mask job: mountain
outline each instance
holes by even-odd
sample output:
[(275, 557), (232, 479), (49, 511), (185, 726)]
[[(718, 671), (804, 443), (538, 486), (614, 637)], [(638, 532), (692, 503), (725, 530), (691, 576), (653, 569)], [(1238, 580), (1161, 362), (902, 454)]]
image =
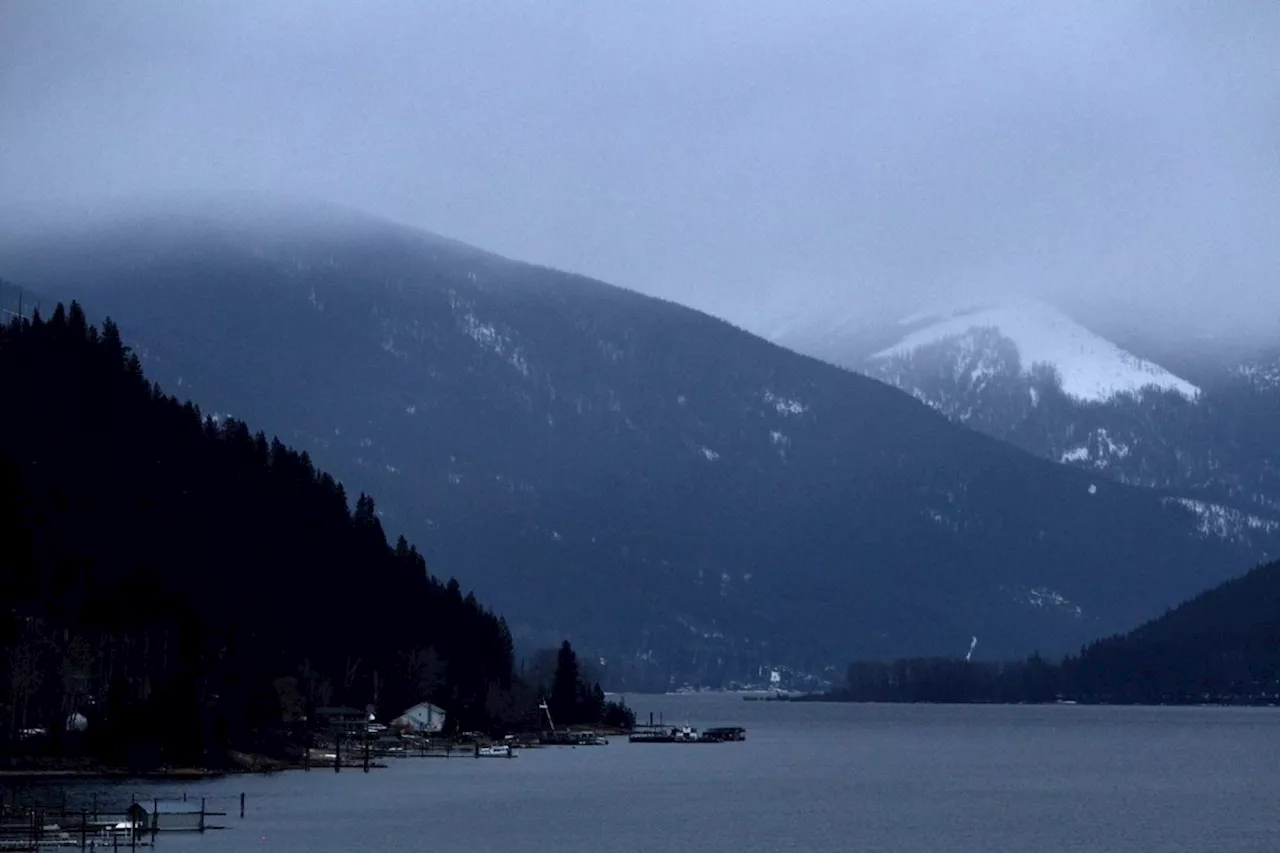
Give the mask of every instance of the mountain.
[(570, 637), (618, 688), (750, 679), (767, 665), (818, 673), (849, 659), (965, 650), (976, 634), (981, 655), (1001, 656), (1066, 649), (1137, 622), (1253, 564), (1272, 545), (1269, 529), (1244, 538), (1203, 535), (1203, 517), (1160, 496), (1045, 461), (955, 424), (895, 388), (789, 351), (699, 312), (571, 274), (511, 261), (435, 235), (332, 208), (168, 207), (8, 241), (0, 249), (0, 274), (58, 298), (76, 297), (96, 316), (110, 313), (137, 345), (148, 373), (222, 417), (249, 418), (308, 451), (351, 490), (378, 493), (382, 524), (419, 542), (429, 566), (455, 573), (506, 616), (517, 643), (526, 648)]
[(1074, 402), (1105, 403), (1123, 394), (1134, 395), (1149, 391), (1175, 393), (1194, 402), (1200, 389), (1157, 365), (1128, 353), (1041, 302), (1023, 301), (1013, 305), (969, 311), (939, 319), (922, 318), (911, 325), (919, 326), (896, 344), (870, 356), (885, 375), (910, 375), (917, 359), (927, 359), (926, 352), (944, 348), (963, 353), (966, 359), (954, 365), (964, 375), (956, 378), (975, 391), (1006, 376), (1031, 379), (1037, 368), (1049, 367), (1061, 392)]
[[(233, 419), (218, 424), (151, 385), (110, 321), (98, 333), (74, 302), (69, 312), (58, 306), (48, 319), (0, 325), (0, 374), (7, 400), (0, 426), (0, 697), (0, 759), (71, 754), (131, 765), (211, 766), (229, 761), (229, 749), (277, 752), (290, 738), (282, 723), (331, 704), (377, 705), (384, 716), (428, 698), (447, 709), (453, 725), (482, 726), (516, 714), (512, 640), (504, 623), (453, 582), (428, 576), (423, 559), (403, 538), (390, 548), (370, 497), (360, 494), (351, 508), (344, 488), (300, 454)], [(73, 712), (89, 720), (85, 743), (69, 745), (64, 723)], [(45, 730), (54, 744), (19, 734)], [(536, 714), (533, 695), (525, 695), (523, 709)]]
[(1279, 360), (1260, 356), (1242, 363), (1201, 365), (1197, 384), (1096, 334), (1052, 307), (1028, 299), (999, 305), (908, 317), (891, 329), (850, 329), (840, 324), (792, 326), (774, 335), (778, 342), (870, 375), (912, 394), (955, 422), (1008, 442), (1044, 458), (1129, 484), (1171, 492), (1176, 504), (1200, 516), (1203, 534), (1260, 541), (1280, 527), (1280, 459), (1271, 438), (1275, 415), (1280, 413), (1280, 384), (1272, 382)]

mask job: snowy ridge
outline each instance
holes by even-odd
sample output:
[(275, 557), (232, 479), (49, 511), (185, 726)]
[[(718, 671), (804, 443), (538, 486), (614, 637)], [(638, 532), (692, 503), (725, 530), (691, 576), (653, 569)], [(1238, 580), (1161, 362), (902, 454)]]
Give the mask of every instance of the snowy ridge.
[(1230, 541), (1238, 541), (1246, 537), (1250, 532), (1273, 533), (1280, 529), (1280, 522), (1246, 513), (1236, 509), (1202, 501), (1180, 498), (1165, 498), (1164, 503), (1179, 505), (1198, 517), (1197, 531), (1204, 537), (1211, 536)]
[(1121, 394), (1135, 394), (1147, 388), (1176, 392), (1191, 400), (1197, 399), (1200, 392), (1197, 387), (1153, 363), (1137, 357), (1095, 334), (1049, 306), (1033, 301), (1022, 301), (1002, 306), (969, 311), (939, 321), (909, 334), (896, 344), (873, 355), (872, 360), (903, 358), (924, 347), (951, 342), (972, 348), (974, 335), (984, 329), (993, 329), (1017, 347), (1022, 374), (1029, 374), (1034, 366), (1042, 364), (1052, 366), (1059, 375), (1063, 392), (1070, 397), (1084, 402), (1103, 402)]

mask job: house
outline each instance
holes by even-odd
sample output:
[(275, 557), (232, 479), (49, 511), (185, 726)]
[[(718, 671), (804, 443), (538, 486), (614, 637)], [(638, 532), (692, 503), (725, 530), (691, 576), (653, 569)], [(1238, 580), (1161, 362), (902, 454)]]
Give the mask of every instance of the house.
[(422, 702), (408, 709), (392, 723), (393, 727), (407, 732), (428, 734), (442, 731), (445, 720), (445, 713), (443, 709), (426, 702)]

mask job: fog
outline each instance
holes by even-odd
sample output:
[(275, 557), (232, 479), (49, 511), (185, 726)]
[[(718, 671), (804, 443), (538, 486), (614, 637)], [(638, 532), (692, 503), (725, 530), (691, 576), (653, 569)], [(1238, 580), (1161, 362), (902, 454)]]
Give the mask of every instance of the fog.
[(9, 220), (118, 208), (150, 193), (245, 189), (339, 202), (515, 257), (578, 272), (696, 306), (752, 327), (794, 312), (873, 316), (1004, 294), (1032, 295), (1181, 334), (1242, 334), (1275, 329), (1280, 299), (1280, 4), (1270, 2), (925, 3), (711, 0), (676, 4), (369, 0), (357, 3), (196, 0), (109, 3), (6, 0), (0, 6), (0, 204)]

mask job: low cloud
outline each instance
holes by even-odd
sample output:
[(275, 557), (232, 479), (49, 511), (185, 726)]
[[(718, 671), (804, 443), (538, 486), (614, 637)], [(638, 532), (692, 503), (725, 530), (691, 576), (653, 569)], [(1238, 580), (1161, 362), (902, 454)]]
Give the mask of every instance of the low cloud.
[(905, 312), (925, 304), (1015, 293), (1129, 315), (1176, 332), (1266, 329), (1280, 313), (1280, 62), (1280, 5), (1272, 3), (1032, 4), (767, 3), (720, 0), (686, 4), (598, 4), (381, 0), (356, 4), (211, 0), (87, 3), (9, 0), (0, 9), (0, 193), (9, 216), (101, 209), (150, 192), (247, 188), (337, 201), (465, 240), (514, 257), (578, 271), (754, 324), (786, 311)]

